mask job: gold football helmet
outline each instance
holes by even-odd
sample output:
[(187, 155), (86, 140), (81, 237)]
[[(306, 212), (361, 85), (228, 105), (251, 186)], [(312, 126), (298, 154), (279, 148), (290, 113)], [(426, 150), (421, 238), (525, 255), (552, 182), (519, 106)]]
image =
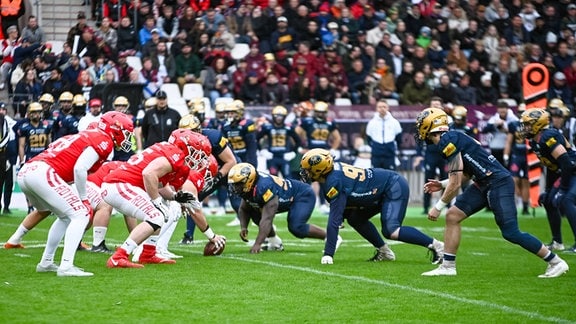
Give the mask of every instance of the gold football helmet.
[(300, 167), (301, 167), (300, 174), (301, 179), (305, 182), (309, 182), (318, 181), (326, 177), (328, 173), (332, 171), (334, 167), (334, 158), (328, 150), (322, 149), (313, 149), (305, 153), (301, 160)]
[(463, 106), (457, 106), (453, 108), (452, 115), (455, 120), (466, 120), (467, 116), (467, 109)]
[(120, 112), (127, 112), (129, 107), (129, 102), (127, 98), (123, 96), (117, 96), (113, 103), (114, 110)]
[(33, 113), (41, 113), (43, 110), (43, 108), (41, 104), (37, 102), (32, 102), (28, 105), (27, 112), (28, 114)]
[(250, 192), (254, 186), (257, 178), (257, 172), (254, 166), (248, 163), (238, 163), (229, 170), (228, 177), (229, 190), (233, 193), (239, 195)]
[(74, 96), (72, 101), (72, 105), (76, 107), (82, 107), (82, 105), (85, 109), (87, 103), (86, 99), (83, 95), (79, 94), (78, 94)]
[(156, 108), (157, 105), (157, 101), (156, 97), (150, 97), (150, 98), (146, 100), (144, 106), (146, 111), (147, 110), (152, 109), (152, 108)]
[(447, 114), (443, 110), (436, 108), (428, 108), (420, 112), (416, 120), (416, 124), (417, 132), (416, 137), (417, 141), (422, 142), (427, 140), (429, 133), (447, 131), (449, 130)]
[(200, 133), (201, 131), (201, 124), (198, 118), (192, 114), (190, 114), (183, 116), (180, 120), (179, 124), (179, 128), (192, 130), (192, 131)]
[(62, 102), (70, 102), (70, 104), (73, 100), (74, 95), (70, 92), (68, 91), (66, 91), (62, 93), (61, 94), (59, 97), (59, 101)]
[(553, 98), (555, 99), (551, 99), (548, 104), (548, 108), (560, 108), (565, 106), (565, 104), (562, 100), (558, 98)]
[(327, 102), (319, 101), (315, 103), (314, 108), (314, 118), (319, 121), (325, 121), (328, 113), (328, 106)]
[(194, 114), (201, 113), (205, 113), (206, 108), (205, 105), (203, 98), (192, 98), (188, 103), (188, 105), (190, 113)]
[(53, 95), (49, 93), (43, 93), (39, 99), (39, 103), (44, 104), (42, 103), (46, 103), (50, 105), (54, 104), (55, 101)]
[(272, 115), (274, 116), (276, 115), (287, 116), (288, 112), (286, 108), (280, 105), (276, 106), (275, 106), (272, 111)]
[(526, 138), (532, 138), (536, 135), (542, 130), (548, 128), (550, 123), (550, 115), (545, 109), (541, 108), (532, 108), (534, 109), (529, 109), (522, 114), (520, 119), (521, 125), (521, 134)]

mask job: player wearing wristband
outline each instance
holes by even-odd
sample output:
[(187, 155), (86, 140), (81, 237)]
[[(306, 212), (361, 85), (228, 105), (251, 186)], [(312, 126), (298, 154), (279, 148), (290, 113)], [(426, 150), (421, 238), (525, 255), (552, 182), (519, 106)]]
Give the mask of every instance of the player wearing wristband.
[(312, 149), (302, 156), (300, 176), (304, 182), (318, 181), (325, 195), (326, 200), (330, 202), (330, 209), (326, 233), (327, 237), (323, 256), (321, 260), (321, 264), (332, 264), (337, 244), (339, 227), (345, 218), (351, 226), (377, 249), (375, 255), (369, 260), (374, 261), (395, 260), (395, 255), (382, 238), (370, 218), (379, 213), (382, 226), (382, 233), (386, 238), (426, 247), (433, 253), (433, 263), (438, 262), (442, 258), (443, 243), (424, 234), (415, 228), (408, 226), (402, 226), (406, 211), (410, 194), (407, 180), (394, 171), (376, 168), (357, 168), (345, 163), (334, 162), (334, 158), (327, 149)]
[[(548, 262), (548, 267), (545, 273), (538, 277), (543, 278), (559, 277), (569, 269), (567, 263), (553, 253), (535, 237), (527, 233), (521, 232), (518, 227), (517, 214), (514, 199), (514, 182), (509, 171), (498, 162), (495, 157), (486, 152), (479, 142), (465, 134), (455, 131), (449, 131), (447, 116), (444, 111), (434, 108), (427, 108), (419, 114), (416, 121), (417, 131), (417, 141), (431, 143), (439, 146), (439, 154), (448, 161), (449, 180), (439, 202), (428, 213), (428, 218), (433, 221), (437, 220), (443, 208), (456, 196), (455, 204), (449, 208), (446, 214), (445, 245), (443, 263), (436, 269), (423, 273), (424, 276), (456, 276), (456, 254), (461, 238), (461, 222), (465, 219), (488, 206), (492, 209), (497, 223), (505, 239), (520, 246)], [(435, 192), (443, 189), (440, 181), (434, 180), (424, 184), (424, 190), (428, 192)], [(471, 178), (475, 183), (467, 187), (462, 194), (458, 195), (463, 177)]]
[[(47, 242), (41, 261), (37, 267), (37, 272), (57, 272), (58, 276), (89, 276), (93, 275), (74, 266), (75, 253), (91, 214), (92, 208), (87, 198), (86, 182), (88, 173), (97, 169), (106, 159), (112, 151), (114, 146), (124, 147), (125, 142), (129, 142), (132, 135), (133, 127), (132, 121), (121, 114), (111, 112), (104, 115), (98, 125), (97, 129), (87, 130), (74, 135), (66, 136), (52, 143), (47, 150), (41, 153), (29, 161), (23, 166), (18, 175), (18, 182), (22, 190), (40, 214), (51, 211), (58, 216), (49, 231)], [(59, 267), (54, 263), (54, 256), (59, 243), (64, 236), (64, 248), (62, 256), (62, 261)], [(74, 183), (75, 191), (68, 183)]]

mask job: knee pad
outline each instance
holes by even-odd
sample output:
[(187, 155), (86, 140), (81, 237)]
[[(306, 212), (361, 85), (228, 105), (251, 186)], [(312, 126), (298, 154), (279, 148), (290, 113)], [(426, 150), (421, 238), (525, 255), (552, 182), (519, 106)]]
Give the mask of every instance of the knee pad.
[(148, 220), (146, 220), (146, 224), (147, 223), (152, 227), (154, 231), (159, 230), (157, 229), (161, 228), (161, 226), (157, 224), (155, 224), (152, 222)]

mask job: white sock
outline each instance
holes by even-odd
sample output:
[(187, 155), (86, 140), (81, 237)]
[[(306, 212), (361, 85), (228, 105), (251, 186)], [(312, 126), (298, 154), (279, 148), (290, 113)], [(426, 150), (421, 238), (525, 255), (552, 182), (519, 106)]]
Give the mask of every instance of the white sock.
[(105, 239), (105, 238), (107, 231), (107, 227), (99, 226), (98, 226), (93, 227), (93, 246), (97, 246), (101, 244)]
[(45, 248), (42, 256), (41, 263), (42, 265), (46, 266), (53, 263), (55, 253), (57, 249), (58, 245), (64, 236), (67, 228), (69, 224), (69, 219), (64, 219), (56, 218), (49, 231)]
[(63, 250), (62, 259), (60, 266), (64, 269), (71, 267), (74, 263), (75, 254), (84, 234), (84, 231), (89, 221), (88, 217), (82, 216), (72, 216), (65, 235), (64, 240), (64, 246)]
[(29, 230), (25, 228), (22, 224), (20, 224), (16, 231), (13, 234), (9, 239), (7, 242), (11, 244), (20, 244), (23, 237), (27, 234)]
[(159, 236), (157, 235), (151, 235), (150, 237), (143, 242), (143, 244), (147, 245), (151, 245), (156, 246), (158, 241)]
[(127, 238), (125, 242), (122, 244), (121, 248), (125, 250), (129, 256), (138, 246), (138, 245), (135, 241), (130, 238)]
[(162, 250), (167, 250), (169, 242), (176, 228), (178, 223), (177, 222), (169, 221), (169, 222), (163, 225), (160, 232), (157, 242), (157, 249)]

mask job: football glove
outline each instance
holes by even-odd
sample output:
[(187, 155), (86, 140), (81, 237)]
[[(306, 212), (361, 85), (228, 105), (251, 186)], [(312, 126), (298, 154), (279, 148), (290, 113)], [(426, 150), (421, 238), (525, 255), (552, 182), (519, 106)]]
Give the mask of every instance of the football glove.
[(168, 222), (169, 218), (171, 214), (170, 211), (167, 206), (163, 204), (162, 199), (163, 198), (159, 197), (156, 199), (151, 200), (152, 203), (157, 210), (160, 211), (160, 212), (164, 218), (164, 222)]
[(554, 197), (552, 203), (555, 208), (561, 208), (563, 200), (565, 197), (566, 191), (562, 190), (559, 190)]
[(174, 200), (180, 203), (186, 203), (193, 200), (196, 200), (196, 198), (194, 194), (190, 192), (179, 190), (174, 196)]
[(284, 153), (283, 157), (285, 161), (289, 162), (291, 161), (296, 157), (296, 153), (294, 152), (286, 152), (288, 153)]
[(226, 241), (226, 237), (224, 236), (219, 235), (215, 235), (210, 241), (215, 244), (215, 245), (218, 251), (224, 247)]

